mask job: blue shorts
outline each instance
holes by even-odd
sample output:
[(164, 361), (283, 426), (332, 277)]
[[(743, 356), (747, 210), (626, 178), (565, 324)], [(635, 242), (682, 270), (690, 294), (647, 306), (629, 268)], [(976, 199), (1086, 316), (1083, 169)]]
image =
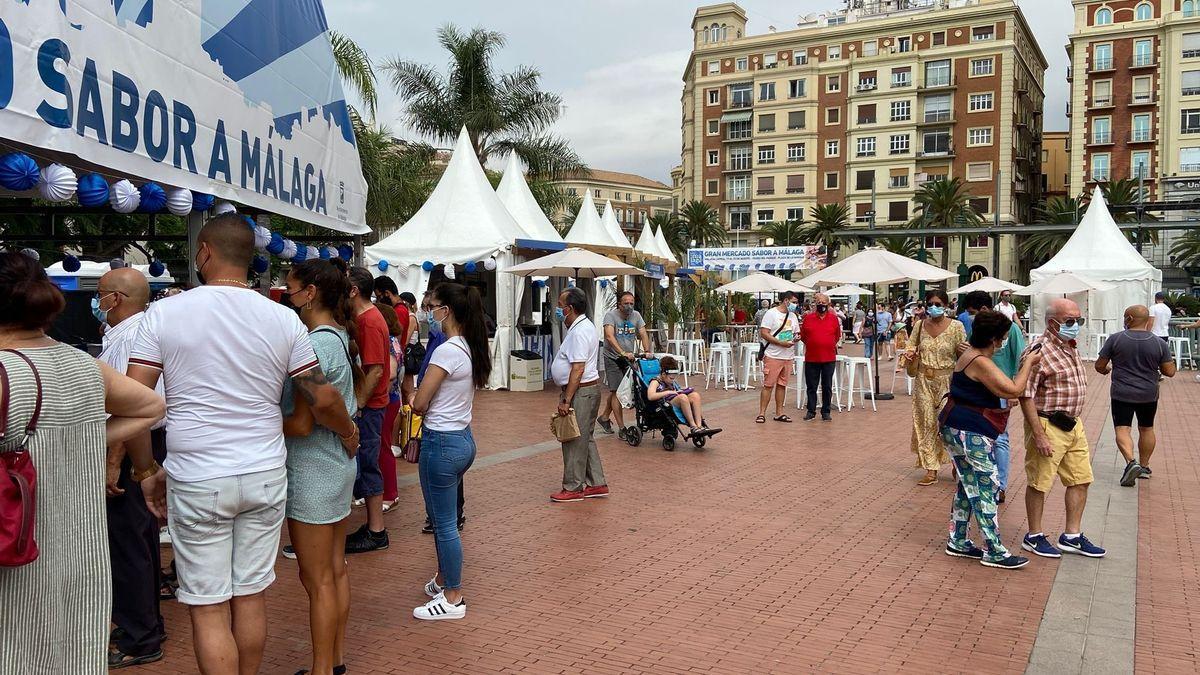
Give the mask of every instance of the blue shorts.
[(357, 472), (354, 487), (354, 498), (360, 498), (383, 495), (383, 479), (379, 464), (381, 433), (386, 408), (364, 408), (356, 420), (360, 436), (360, 445), (356, 456)]

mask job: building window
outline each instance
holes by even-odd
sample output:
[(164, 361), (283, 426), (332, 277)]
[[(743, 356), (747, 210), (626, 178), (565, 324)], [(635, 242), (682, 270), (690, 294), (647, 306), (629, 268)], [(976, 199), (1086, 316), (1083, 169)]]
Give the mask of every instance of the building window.
[(994, 25), (989, 25), (987, 26), (973, 27), (970, 41), (974, 42), (993, 40), (995, 36), (995, 29)]
[(707, 105), (718, 105), (720, 102), (720, 94), (719, 90), (711, 89), (707, 91)]
[[(627, 222), (625, 219), (625, 212), (623, 208), (615, 208), (615, 215), (618, 222)], [(629, 214), (631, 221), (634, 216), (633, 210), (630, 210)]]
[(1107, 117), (1098, 117), (1092, 119), (1092, 126), (1091, 144), (1107, 144), (1112, 142), (1111, 125), (1111, 118)]
[(766, 146), (759, 146), (758, 151), (758, 164), (771, 164), (775, 163), (775, 145), (768, 145)]
[(907, 189), (909, 186), (909, 175), (906, 169), (900, 169), (898, 170), (893, 170), (889, 178), (889, 188), (894, 189)]
[(757, 189), (756, 191), (758, 195), (771, 195), (775, 193), (774, 184), (774, 176), (761, 176), (757, 178)]
[(896, 155), (908, 154), (910, 151), (910, 137), (906, 134), (899, 134), (890, 136), (889, 143), (889, 154)]
[(718, 119), (707, 120), (707, 135), (719, 135), (719, 125), (720, 123)]
[(826, 75), (826, 89), (827, 93), (841, 92), (841, 75)]
[(1105, 43), (1094, 45), (1093, 50), (1093, 56), (1092, 71), (1112, 70), (1113, 66), (1112, 44)]
[(827, 60), (841, 60), (841, 45), (832, 45), (827, 47)]
[(943, 31), (940, 31), (932, 33), (931, 38), (931, 46), (944, 46), (946, 42), (946, 33)]
[(719, 186), (719, 180), (706, 180), (706, 196), (713, 196), (718, 194)]
[(1153, 100), (1153, 96), (1151, 90), (1151, 84), (1152, 80), (1150, 76), (1133, 77), (1133, 88), (1132, 97), (1134, 103), (1147, 103)]
[(966, 179), (969, 181), (981, 181), (990, 180), (992, 176), (991, 162), (967, 163)]
[(840, 153), (840, 141), (835, 139), (826, 141), (825, 152), (825, 157), (837, 157)]
[[(968, 237), (967, 242), (968, 248), (987, 248), (991, 245), (988, 235), (976, 235)], [(983, 202), (979, 205), (985, 209), (982, 212), (974, 203), (976, 200), (971, 200), (973, 208), (975, 207), (976, 212), (982, 215), (986, 213), (988, 198), (980, 198)]]
[(905, 36), (896, 38), (896, 51), (901, 52), (912, 52), (912, 38), (906, 35)]
[(711, 60), (707, 62), (707, 69), (706, 67), (707, 74), (712, 75), (719, 74), (720, 70), (719, 61), (717, 60)]
[(1188, 70), (1182, 72), (1182, 76), (1181, 81), (1182, 85), (1181, 94), (1184, 96), (1188, 96), (1200, 94), (1200, 70)]
[(774, 209), (759, 209), (757, 212), (757, 223), (760, 228), (774, 221)]
[(1200, 172), (1200, 147), (1194, 147), (1190, 148), (1180, 148), (1180, 171), (1185, 172)]
[[(1182, 58), (1192, 58), (1200, 56), (1200, 33), (1185, 33), (1182, 37)], [(1191, 16), (1200, 16), (1200, 9), (1192, 11)], [(1185, 11), (1185, 16), (1190, 15)]]
[(892, 122), (907, 121), (911, 119), (911, 101), (903, 100), (890, 102), (890, 119)]
[(748, 68), (748, 57), (738, 57), (736, 60), (736, 71), (746, 71)]
[(1108, 25), (1112, 24), (1113, 16), (1112, 10), (1108, 8), (1100, 8), (1095, 15), (1095, 25)]
[(734, 108), (739, 108), (750, 107), (752, 104), (752, 86), (748, 83), (741, 83), (730, 85), (729, 90), (731, 105)]
[(872, 124), (876, 123), (876, 104), (863, 104), (858, 106), (858, 112), (857, 116), (858, 124)]
[[(990, 211), (990, 197), (977, 197), (969, 199), (969, 204), (976, 212), (978, 214), (982, 216)], [(975, 244), (976, 246), (985, 247), (987, 246), (987, 235), (981, 235), (982, 244)]]
[(1151, 118), (1150, 114), (1135, 114), (1132, 119), (1131, 142), (1147, 142), (1151, 140)]
[(786, 190), (788, 194), (799, 194), (804, 192), (804, 174), (794, 174), (787, 176)]
[(1197, 16), (1197, 5), (1195, 0), (1184, 0), (1181, 6), (1181, 10), (1184, 18), (1188, 18)]
[(968, 146), (987, 146), (992, 145), (992, 127), (981, 127), (979, 128), (972, 128), (968, 129)]
[(773, 68), (777, 68), (777, 54), (773, 53), (767, 53), (762, 56), (763, 67), (767, 69)]
[(1146, 39), (1144, 40), (1136, 40), (1134, 43), (1134, 54), (1132, 63), (1133, 67), (1142, 67), (1154, 64), (1153, 45), (1152, 40)]
[(788, 129), (793, 130), (804, 129), (806, 126), (806, 111), (802, 110), (798, 111), (790, 111), (788, 114)]
[(972, 59), (970, 63), (970, 72), (971, 76), (988, 76), (994, 74), (994, 58), (983, 58), (981, 59)]
[(794, 79), (789, 81), (789, 98), (802, 98), (806, 97), (806, 79)]
[(1200, 133), (1200, 109), (1185, 109), (1181, 111), (1181, 133), (1188, 134)]
[(727, 190), (726, 188), (727, 199), (732, 200), (745, 201), (750, 199), (750, 181), (748, 176), (732, 176), (727, 181)]
[(1108, 107), (1113, 104), (1112, 93), (1112, 80), (1098, 80), (1092, 82), (1092, 107)]
[(944, 247), (947, 239), (943, 236), (925, 236), (923, 243), (924, 249), (940, 249)]
[(928, 123), (943, 122), (949, 122), (952, 116), (951, 109), (951, 95), (927, 96), (924, 101), (924, 122)]
[(871, 91), (877, 89), (877, 80), (876, 71), (872, 71), (868, 72), (860, 73), (858, 81), (857, 90), (861, 92), (866, 91)]
[(840, 123), (840, 108), (836, 107), (829, 107), (825, 109), (825, 121), (827, 125), (835, 125)]
[(908, 201), (888, 202), (888, 220), (891, 222), (906, 222), (908, 219)]
[(707, 166), (716, 166), (720, 163), (718, 150), (708, 150), (707, 153)]
[(727, 129), (727, 139), (733, 140), (750, 138), (752, 133), (751, 124), (749, 120), (734, 122), (729, 122)]
[(771, 113), (772, 114), (760, 114), (758, 117), (758, 129), (759, 133), (767, 133), (774, 132), (776, 127), (775, 122), (775, 114)]
[(894, 88), (906, 87), (911, 86), (911, 67), (904, 67), (900, 68), (894, 68), (891, 72), (891, 87)]
[(768, 83), (760, 83), (759, 101), (771, 101), (776, 99), (775, 90), (775, 83), (770, 82)]
[(950, 131), (943, 129), (941, 130), (926, 132), (922, 135), (922, 155), (947, 155), (951, 153)]
[(1091, 155), (1091, 169), (1090, 176), (1092, 181), (1109, 181), (1110, 155), (1105, 153)]
[(876, 137), (859, 137), (856, 142), (856, 157), (873, 157), (876, 153)]
[(870, 191), (874, 185), (874, 171), (867, 170), (869, 171), (857, 171), (855, 177), (855, 189), (861, 191)]
[(989, 92), (987, 93), (970, 94), (968, 100), (968, 109), (970, 112), (989, 111), (993, 110), (993, 94)]
[(807, 53), (807, 49), (797, 49), (793, 51), (793, 61), (795, 65), (806, 65), (808, 62)]
[(1144, 178), (1150, 178), (1150, 153), (1147, 151), (1138, 151), (1131, 154), (1131, 178), (1135, 179)]
[(804, 216), (804, 207), (787, 207), (787, 221), (799, 222), (803, 220)]
[(865, 40), (862, 45), (862, 56), (874, 56), (878, 54), (878, 45), (877, 40), (871, 39), (873, 40)]
[(805, 159), (805, 143), (790, 143), (787, 147), (787, 162), (803, 162)]
[(728, 153), (729, 169), (736, 171), (748, 171), (751, 167), (751, 150), (749, 146), (741, 146), (739, 147), (731, 148)]
[(827, 172), (825, 175), (824, 185), (827, 190), (835, 190), (839, 188), (839, 174), (836, 172)]
[(729, 208), (730, 225), (730, 229), (736, 231), (748, 231), (751, 227), (751, 216), (749, 206), (737, 206)]
[(952, 80), (951, 71), (951, 62), (948, 58), (944, 60), (930, 61), (925, 64), (925, 78), (924, 83), (926, 87), (949, 86)]
[(831, 16), (827, 18), (827, 26), (835, 26), (844, 25), (846, 22), (846, 16)]

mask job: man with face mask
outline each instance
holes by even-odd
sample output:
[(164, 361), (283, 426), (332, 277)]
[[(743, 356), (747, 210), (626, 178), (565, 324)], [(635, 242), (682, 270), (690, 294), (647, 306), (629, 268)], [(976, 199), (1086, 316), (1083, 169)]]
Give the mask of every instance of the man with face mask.
[(565, 326), (563, 339), (551, 365), (551, 375), (561, 391), (556, 414), (563, 416), (574, 414), (581, 434), (578, 438), (562, 443), (564, 467), (562, 489), (549, 498), (556, 503), (581, 501), (586, 498), (608, 497), (609, 491), (593, 435), (601, 396), (597, 366), (599, 342), (595, 327), (585, 314), (589, 299), (580, 288), (570, 287), (559, 295), (554, 317)]
[(1000, 293), (1000, 300), (994, 309), (1007, 317), (1015, 324), (1019, 330), (1023, 330), (1017, 308), (1012, 302), (1012, 292), (1005, 290)]
[[(132, 479), (132, 463), (127, 454), (127, 445), (152, 443), (157, 448), (164, 444), (163, 422), (159, 422), (152, 432), (153, 439), (145, 436), (107, 447), (106, 505), (113, 586), (112, 622), (118, 628), (109, 660), (110, 667), (122, 667), (153, 662), (162, 658), (161, 642), (164, 629), (159, 609), (160, 564), (158, 519), (149, 512), (139, 484)], [(150, 289), (145, 276), (135, 269), (126, 267), (107, 272), (100, 278), (92, 306), (93, 315), (108, 328), (103, 336), (103, 349), (98, 358), (122, 373), (126, 372), (135, 336), (145, 315)], [(155, 391), (164, 396), (161, 381)]]
[[(1089, 486), (1093, 479), (1089, 447), (1082, 420), (1087, 382), (1084, 368), (1076, 343), (1083, 320), (1078, 304), (1068, 299), (1057, 298), (1050, 301), (1045, 311), (1046, 330), (1027, 350), (1041, 349), (1043, 357), (1039, 367), (1029, 379), (1020, 403), (1025, 422), (1027, 487), (1025, 497), (1029, 533), (1024, 538), (1021, 547), (1041, 557), (1060, 558), (1063, 551), (1091, 557), (1103, 557), (1105, 550), (1091, 543), (1081, 532), (1081, 523)], [(1066, 526), (1056, 548), (1042, 531), (1042, 516), (1045, 498), (1052, 485), (1056, 474), (1065, 486)]]
[(625, 374), (625, 364), (636, 358), (638, 353), (650, 353), (650, 342), (645, 322), (639, 312), (634, 309), (634, 296), (632, 292), (626, 291), (619, 295), (617, 308), (606, 313), (603, 320), (604, 341), (602, 374), (606, 390), (597, 422), (605, 433), (613, 433), (612, 425), (608, 418), (610, 411), (617, 423), (618, 435), (621, 440), (625, 440), (626, 429), (621, 405), (617, 395), (617, 390)]
[(760, 395), (760, 411), (755, 423), (765, 423), (767, 410), (773, 391), (775, 396), (775, 414), (773, 419), (778, 422), (789, 423), (793, 420), (783, 413), (783, 408), (789, 376), (795, 355), (795, 345), (798, 340), (800, 330), (797, 299), (792, 291), (782, 291), (777, 307), (766, 312), (759, 327), (759, 337), (766, 345), (763, 355), (763, 383)]
[(819, 384), (822, 392), (821, 417), (823, 421), (831, 421), (832, 381), (836, 364), (837, 351), (841, 344), (842, 332), (840, 322), (834, 312), (830, 310), (829, 297), (824, 293), (815, 293), (814, 298), (815, 310), (805, 315), (801, 324), (800, 341), (805, 345), (804, 364), (804, 374), (807, 397), (807, 411), (803, 420), (813, 420), (816, 415), (817, 388)]

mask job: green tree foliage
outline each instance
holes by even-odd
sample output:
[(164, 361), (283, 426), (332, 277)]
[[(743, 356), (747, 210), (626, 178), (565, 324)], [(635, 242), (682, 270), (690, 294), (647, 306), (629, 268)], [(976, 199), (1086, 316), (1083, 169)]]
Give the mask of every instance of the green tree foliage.
[[(969, 203), (971, 194), (966, 184), (961, 178), (956, 177), (951, 179), (940, 179), (927, 182), (919, 187), (914, 196), (915, 214), (910, 223), (911, 227), (934, 228), (965, 227), (982, 225), (982, 217)], [(941, 247), (941, 268), (948, 269), (949, 245)]]
[(836, 203), (816, 204), (810, 211), (810, 218), (800, 231), (801, 242), (808, 244), (825, 246), (827, 253), (827, 260), (829, 265), (835, 261), (837, 249), (840, 244), (840, 238), (834, 234), (836, 230), (845, 229), (849, 224), (849, 207), (844, 204)]

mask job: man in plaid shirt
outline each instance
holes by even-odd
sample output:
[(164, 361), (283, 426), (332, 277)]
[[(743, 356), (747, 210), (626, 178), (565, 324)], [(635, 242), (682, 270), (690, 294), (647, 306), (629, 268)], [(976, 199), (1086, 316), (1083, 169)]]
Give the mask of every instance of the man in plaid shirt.
[[(1094, 545), (1081, 532), (1081, 520), (1086, 503), (1088, 487), (1093, 480), (1088, 442), (1082, 420), (1087, 382), (1084, 368), (1076, 343), (1083, 320), (1078, 304), (1068, 299), (1053, 299), (1045, 309), (1045, 331), (1026, 351), (1042, 349), (1043, 357), (1039, 366), (1030, 377), (1020, 403), (1025, 422), (1026, 468), (1028, 483), (1025, 497), (1029, 530), (1021, 547), (1042, 557), (1059, 558), (1063, 551), (1099, 558), (1105, 554), (1104, 549)], [(1042, 531), (1042, 516), (1045, 499), (1057, 474), (1065, 487), (1066, 527), (1055, 548)]]

